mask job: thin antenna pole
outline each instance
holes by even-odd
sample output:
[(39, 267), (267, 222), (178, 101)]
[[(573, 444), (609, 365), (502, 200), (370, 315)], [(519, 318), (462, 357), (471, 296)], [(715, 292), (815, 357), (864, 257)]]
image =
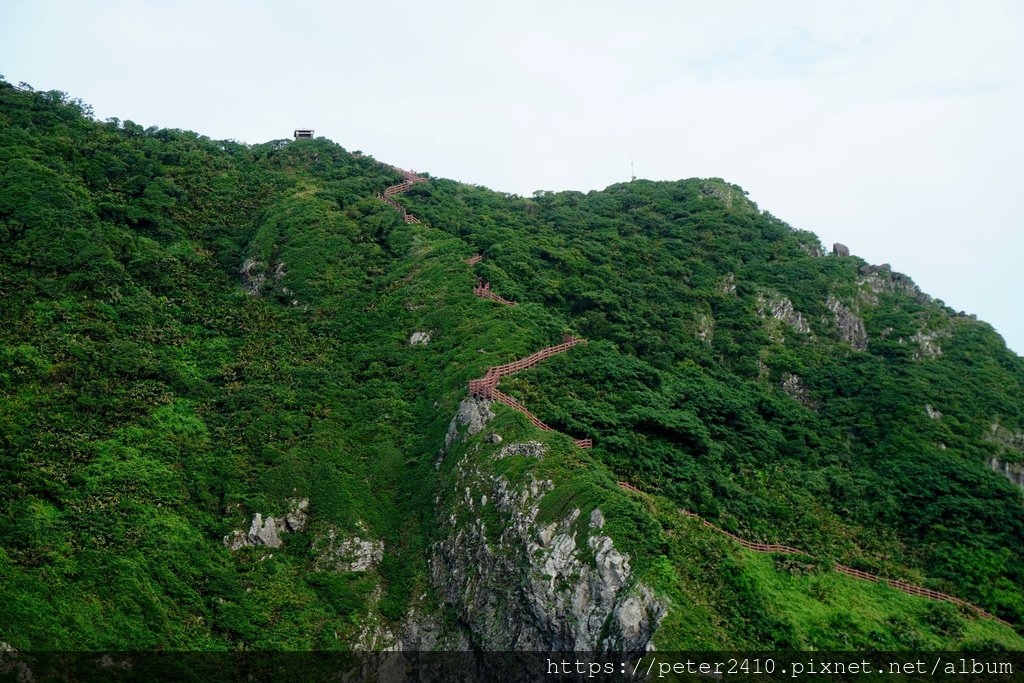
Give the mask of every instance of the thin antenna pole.
[(631, 181), (635, 181), (636, 180), (633, 157), (631, 151), (631, 164), (630, 162), (631, 170)]

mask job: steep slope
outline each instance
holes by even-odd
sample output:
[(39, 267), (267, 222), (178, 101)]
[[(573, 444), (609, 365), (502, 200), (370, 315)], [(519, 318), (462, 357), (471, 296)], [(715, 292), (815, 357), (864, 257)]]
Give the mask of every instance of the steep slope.
[[(986, 325), (947, 311), (903, 278), (846, 257), (812, 257), (817, 241), (756, 210), (737, 189), (719, 181), (635, 182), (598, 193), (512, 197), (443, 180), (417, 181), (322, 139), (248, 146), (118, 121), (91, 122), (86, 107), (58, 93), (33, 93), (2, 84), (0, 88), (0, 393), (0, 575), (5, 601), (0, 640), (19, 649), (230, 649), (472, 648), (966, 647), (1024, 645), (1010, 628), (976, 614), (838, 574), (830, 560), (950, 592), (1020, 625), (1021, 492), (989, 463), (1019, 462), (1023, 365)], [(517, 411), (466, 396), (469, 380), (559, 342), (567, 332), (590, 340), (503, 380), (501, 388), (556, 431), (539, 430)], [(750, 553), (679, 511), (689, 509), (744, 537), (814, 549), (821, 562)], [(516, 307), (473, 295), (480, 277)], [(580, 450), (570, 436), (594, 436), (594, 449)], [(640, 497), (615, 484), (621, 478), (647, 493)]]
[(794, 544), (877, 573), (918, 580), (972, 599), (1018, 623), (1021, 618), (1021, 495), (998, 463), (1019, 462), (1024, 364), (988, 326), (921, 293), (907, 277), (851, 257), (823, 256), (817, 240), (758, 210), (739, 189), (717, 180), (671, 183), (634, 182), (590, 193), (539, 194), (531, 200), (504, 196), (441, 180), (410, 190), (408, 205), (428, 223), (461, 235), (487, 257), (478, 267), (509, 296), (557, 310), (592, 343), (509, 381), (512, 391), (569, 431), (594, 434), (597, 454), (617, 475), (646, 491), (657, 492), (752, 539)]

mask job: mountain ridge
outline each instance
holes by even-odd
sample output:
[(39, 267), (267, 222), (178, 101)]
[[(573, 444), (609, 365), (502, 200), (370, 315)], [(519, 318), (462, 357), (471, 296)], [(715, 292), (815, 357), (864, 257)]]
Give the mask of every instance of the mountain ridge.
[[(0, 570), (12, 602), (0, 639), (18, 648), (336, 649), (596, 646), (614, 649), (768, 648), (1020, 647), (1019, 636), (1005, 626), (834, 573), (828, 561), (963, 597), (1011, 623), (1021, 624), (1022, 497), (1007, 473), (1020, 459), (1024, 363), (986, 326), (921, 295), (908, 278), (852, 257), (824, 256), (818, 240), (759, 210), (738, 187), (717, 179), (623, 183), (592, 193), (544, 193), (524, 199), (436, 178), (408, 185), (399, 205), (423, 222), (413, 223), (377, 198), (408, 179), (389, 167), (321, 139), (243, 146), (179, 131), (89, 120), (81, 105), (59, 93), (20, 93), (4, 83), (0, 209), (3, 287), (3, 494)], [(538, 431), (520, 414), (492, 405), (468, 426), (455, 419), (471, 378), (559, 341), (569, 329), (591, 341), (503, 381), (505, 391), (561, 433), (594, 435), (594, 450), (579, 451), (564, 434)], [(691, 510), (746, 540), (820, 548), (824, 562), (752, 556), (678, 511)], [(223, 537), (287, 516), (304, 499), (308, 516), (269, 545), (227, 548)], [(500, 306), (473, 294), (479, 277), (518, 306)], [(651, 494), (638, 502), (615, 483), (626, 480)]]

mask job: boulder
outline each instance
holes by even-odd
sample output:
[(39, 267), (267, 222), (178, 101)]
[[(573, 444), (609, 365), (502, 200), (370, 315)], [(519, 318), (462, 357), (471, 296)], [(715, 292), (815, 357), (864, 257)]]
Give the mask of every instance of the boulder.
[(265, 520), (260, 513), (256, 513), (253, 518), (248, 534), (248, 539), (251, 545), (262, 545), (273, 548), (280, 547), (283, 543), (280, 538), (279, 534), (277, 521), (272, 517), (267, 517)]
[(832, 250), (834, 256), (850, 256), (849, 248), (845, 245), (837, 242), (833, 244)]

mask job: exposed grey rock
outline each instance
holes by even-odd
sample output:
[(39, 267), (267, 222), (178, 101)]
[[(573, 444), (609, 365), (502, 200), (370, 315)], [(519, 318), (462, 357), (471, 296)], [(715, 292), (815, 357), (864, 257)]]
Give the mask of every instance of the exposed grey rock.
[(290, 501), (291, 505), (291, 509), (285, 516), (284, 522), (286, 530), (290, 532), (300, 532), (304, 530), (308, 520), (308, 513), (309, 501), (307, 497), (300, 499), (294, 499)]
[[(810, 333), (810, 327), (801, 313), (795, 310), (791, 301), (787, 298), (781, 296), (759, 293), (756, 298), (757, 310), (759, 316), (780, 321), (788, 325), (798, 332), (803, 333)], [(781, 329), (775, 328), (768, 332), (773, 341), (780, 342), (785, 339)]]
[(735, 294), (737, 288), (735, 274), (730, 272), (724, 275), (720, 280), (717, 289), (721, 294)]
[[(243, 285), (248, 293), (252, 296), (261, 296), (264, 286), (270, 281), (276, 286), (286, 274), (283, 262), (277, 262), (273, 268), (269, 268), (267, 264), (251, 257), (245, 260), (239, 271)], [(287, 294), (291, 290), (284, 289)]]
[(934, 419), (939, 419), (942, 417), (942, 413), (936, 409), (935, 409), (929, 404), (925, 404), (925, 411), (929, 418)]
[(815, 258), (819, 258), (824, 255), (820, 244), (805, 244), (801, 243), (800, 246), (801, 251), (802, 251), (810, 256)]
[(430, 342), (431, 338), (430, 332), (424, 331), (417, 331), (412, 333), (409, 340), (409, 345), (426, 345)]
[(279, 534), (284, 533), (302, 531), (306, 526), (309, 502), (308, 498), (290, 500), (291, 509), (280, 520), (269, 516), (265, 518), (258, 512), (254, 514), (248, 531), (236, 530), (223, 538), (223, 543), (228, 549), (233, 551), (245, 547), (262, 546), (277, 548), (284, 544)]
[[(382, 621), (377, 613), (372, 611), (365, 615), (359, 638), (352, 644), (353, 650), (371, 653), (378, 653), (377, 658), (371, 655), (361, 658), (365, 663), (362, 675), (356, 680), (375, 680), (393, 682), (412, 680), (423, 681), (445, 680), (440, 672), (432, 676), (430, 667), (437, 665), (419, 658), (414, 663), (403, 656), (403, 652), (441, 651), (456, 652), (466, 652), (473, 649), (464, 630), (457, 625), (446, 622), (442, 616), (435, 614), (425, 605), (415, 605), (408, 610), (401, 623), (394, 625)], [(383, 592), (374, 593), (374, 604), (381, 598)]]
[(866, 264), (860, 267), (859, 270), (860, 274), (865, 275), (869, 275), (881, 272), (891, 273), (891, 265), (887, 263), (883, 264), (877, 265), (870, 265)]
[(265, 265), (253, 258), (249, 258), (244, 261), (239, 273), (247, 292), (252, 296), (259, 296), (262, 288), (267, 278), (265, 271)]
[(520, 456), (537, 458), (541, 458), (546, 451), (546, 447), (540, 442), (536, 441), (529, 441), (529, 442), (509, 444), (500, 450), (495, 456), (496, 459), (502, 459), (511, 456)]
[(334, 528), (329, 528), (325, 534), (313, 544), (318, 556), (314, 562), (314, 568), (319, 571), (329, 569), (339, 572), (363, 572), (375, 567), (383, 560), (384, 545), (383, 541), (364, 539), (357, 535), (341, 539)]
[(663, 607), (656, 610), (651, 610), (651, 605), (661, 605), (652, 590), (644, 584), (638, 584), (636, 590), (619, 603), (613, 612), (622, 643), (641, 643), (651, 634), (655, 631), (661, 620), (667, 612)]
[(442, 515), (445, 538), (436, 544), (430, 564), (433, 583), (471, 631), (473, 642), (480, 648), (490, 650), (608, 650), (640, 652), (650, 649), (652, 637), (666, 611), (665, 603), (632, 577), (629, 557), (617, 551), (611, 538), (602, 533), (603, 517), (599, 511), (591, 512), (589, 525), (582, 527), (576, 523), (581, 514), (578, 508), (554, 523), (538, 523), (540, 499), (553, 488), (552, 482), (532, 478), (516, 486), (502, 476), (487, 479), (464, 460), (459, 463), (457, 487), (490, 485), (494, 508), (501, 517), (500, 529), (489, 532), (483, 518), (460, 520), (460, 514)]
[(710, 344), (714, 334), (715, 322), (713, 316), (708, 313), (700, 312), (695, 314), (695, 335), (698, 340)]
[(941, 346), (938, 340), (948, 335), (940, 331), (928, 331), (922, 330), (911, 336), (910, 340), (916, 343), (918, 347), (913, 354), (913, 360), (918, 361), (928, 359), (935, 359), (942, 355), (943, 351)]
[(783, 373), (781, 386), (784, 392), (792, 398), (806, 407), (814, 409), (818, 407), (815, 401), (801, 379), (797, 374), (787, 373)]
[(539, 546), (546, 547), (550, 545), (558, 525), (553, 523), (539, 528), (537, 534)]
[(260, 513), (256, 513), (253, 518), (252, 523), (248, 532), (248, 540), (251, 545), (262, 545), (273, 548), (280, 547), (283, 543), (280, 538), (276, 520), (272, 517), (268, 517), (264, 520)]
[(495, 417), (495, 413), (490, 409), (491, 401), (470, 396), (463, 400), (460, 404), (456, 414), (451, 421), (445, 439), (445, 444), (442, 452), (446, 453), (459, 434), (459, 427), (465, 426), (465, 436), (472, 436), (483, 430), (487, 423)]
[(992, 470), (1001, 474), (1011, 482), (1020, 487), (1024, 494), (1024, 463), (1016, 462), (1010, 462), (993, 456), (989, 461), (989, 465)]
[(486, 438), (486, 442), (493, 444), (500, 444), (504, 439), (498, 434), (493, 432), (488, 434)]
[(5, 642), (0, 642), (0, 676), (3, 676), (3, 680), (14, 680), (20, 683), (31, 683), (35, 680), (33, 673), (26, 663), (17, 656), (18, 651), (14, 648)]
[(921, 292), (912, 279), (901, 273), (892, 272), (890, 264), (883, 264), (879, 265), (865, 265), (860, 268), (861, 277), (857, 281), (862, 288), (861, 298), (866, 303), (877, 306), (878, 300), (877, 295), (884, 293), (906, 296), (913, 299), (919, 303), (928, 303), (932, 298)]
[(842, 339), (851, 345), (854, 349), (863, 351), (867, 348), (868, 339), (863, 320), (852, 312), (834, 296), (829, 296), (825, 305), (833, 312), (836, 327)]
[(833, 244), (832, 251), (833, 255), (837, 256), (841, 256), (845, 257), (850, 256), (849, 248), (845, 245), (837, 242)]
[(124, 659), (117, 661), (108, 654), (104, 654), (94, 662), (103, 669), (110, 669), (114, 668), (124, 670), (128, 670), (132, 668), (131, 662), (126, 659)]
[(707, 181), (702, 184), (700, 189), (702, 194), (707, 197), (713, 197), (723, 202), (728, 207), (732, 206), (734, 199), (734, 190), (723, 184)]
[(985, 439), (995, 443), (1003, 453), (1010, 451), (1012, 455), (1018, 455), (1022, 457), (1016, 459), (1024, 460), (1024, 431), (1014, 431), (1002, 426), (997, 420), (992, 422), (988, 430), (984, 435)]

